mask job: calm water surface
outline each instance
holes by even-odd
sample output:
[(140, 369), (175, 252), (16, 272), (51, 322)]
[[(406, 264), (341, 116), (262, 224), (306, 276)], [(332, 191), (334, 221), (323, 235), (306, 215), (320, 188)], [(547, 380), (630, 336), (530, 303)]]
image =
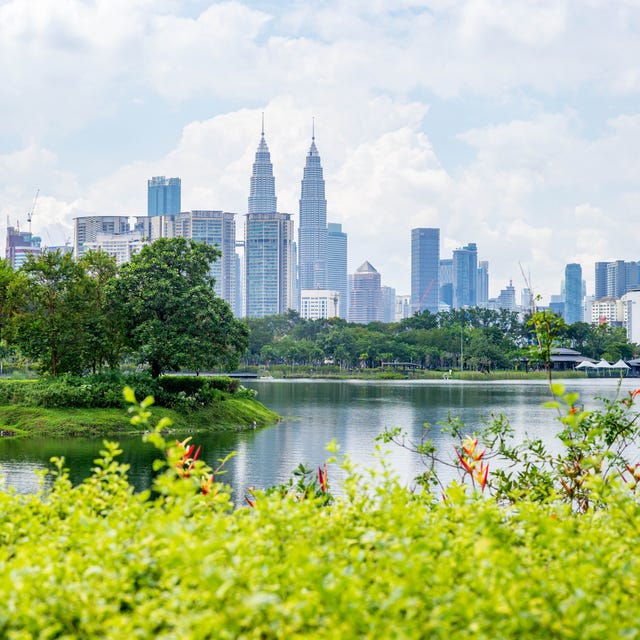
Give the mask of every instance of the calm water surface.
[[(554, 435), (559, 427), (552, 410), (541, 407), (549, 398), (548, 386), (543, 382), (377, 381), (343, 381), (271, 380), (250, 382), (246, 385), (258, 390), (258, 399), (285, 418), (279, 425), (258, 430), (216, 434), (196, 434), (193, 442), (202, 445), (204, 457), (213, 467), (218, 459), (233, 451), (238, 453), (228, 464), (225, 481), (232, 485), (236, 501), (240, 503), (248, 486), (261, 488), (286, 481), (300, 461), (315, 467), (327, 459), (326, 444), (335, 439), (342, 454), (346, 454), (364, 470), (380, 464), (376, 457), (376, 437), (388, 428), (401, 427), (416, 441), (424, 434), (426, 422), (430, 425), (429, 435), (445, 453), (451, 452), (450, 443), (438, 423), (446, 421), (449, 415), (461, 417), (470, 433), (493, 415), (502, 414), (508, 417), (515, 431), (516, 440), (541, 437), (554, 447)], [(35, 492), (39, 482), (37, 471), (50, 467), (49, 458), (64, 455), (74, 481), (79, 481), (88, 474), (101, 447), (101, 439), (30, 439), (15, 441), (0, 441), (0, 470), (7, 484), (22, 493)], [(122, 459), (131, 465), (130, 479), (137, 489), (149, 487), (152, 476), (152, 464), (157, 452), (138, 437), (120, 438), (124, 453)], [(599, 406), (598, 397), (614, 398), (618, 390), (617, 380), (585, 380), (566, 381), (567, 390), (579, 392), (586, 408)], [(408, 484), (423, 469), (417, 456), (391, 445), (384, 445), (387, 460), (402, 481)], [(329, 471), (333, 490), (339, 489), (342, 473), (337, 466)], [(622, 380), (622, 393), (639, 386), (638, 380)]]

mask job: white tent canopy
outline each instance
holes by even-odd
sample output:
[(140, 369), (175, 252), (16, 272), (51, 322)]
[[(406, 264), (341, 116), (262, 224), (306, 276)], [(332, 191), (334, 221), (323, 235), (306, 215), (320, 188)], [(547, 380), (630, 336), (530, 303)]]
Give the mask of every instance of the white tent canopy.
[(602, 359), (594, 366), (597, 368), (601, 368), (608, 369), (612, 368), (612, 366), (609, 362), (604, 359)]
[(581, 363), (576, 366), (576, 369), (585, 368), (583, 369), (590, 368), (596, 368), (595, 364), (589, 361), (582, 361)]
[(611, 364), (611, 368), (622, 369), (629, 369), (630, 367), (621, 359), (620, 358), (617, 362), (612, 365)]

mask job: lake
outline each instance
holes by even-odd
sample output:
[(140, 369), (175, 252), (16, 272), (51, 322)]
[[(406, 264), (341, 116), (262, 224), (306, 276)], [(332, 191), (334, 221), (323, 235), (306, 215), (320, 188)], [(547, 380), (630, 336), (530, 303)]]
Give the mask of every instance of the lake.
[[(515, 430), (515, 440), (540, 437), (552, 446), (559, 427), (554, 411), (541, 405), (550, 398), (545, 381), (493, 381), (489, 382), (441, 381), (386, 381), (258, 380), (244, 383), (258, 391), (258, 400), (284, 417), (281, 423), (265, 429), (193, 435), (193, 442), (202, 445), (202, 456), (212, 466), (231, 451), (238, 453), (227, 465), (227, 474), (222, 478), (233, 486), (235, 502), (241, 503), (248, 487), (262, 488), (286, 481), (300, 462), (316, 467), (327, 459), (326, 444), (335, 439), (342, 454), (346, 454), (362, 469), (376, 467), (376, 436), (390, 428), (401, 427), (416, 441), (425, 433), (424, 423), (430, 424), (429, 435), (446, 455), (454, 453), (449, 438), (441, 433), (440, 423), (450, 416), (460, 418), (467, 426), (466, 431), (471, 433), (493, 414), (505, 414)], [(36, 471), (50, 468), (49, 458), (64, 455), (74, 483), (87, 476), (101, 447), (101, 439), (47, 439), (0, 440), (0, 472), (8, 485), (23, 493), (36, 492), (40, 481)], [(152, 477), (152, 464), (157, 452), (137, 436), (118, 439), (124, 450), (122, 459), (131, 465), (130, 480), (138, 490), (149, 487)], [(565, 381), (566, 390), (579, 392), (586, 409), (599, 406), (598, 397), (614, 398), (618, 390), (618, 381), (611, 379), (583, 379)], [(422, 470), (421, 460), (414, 454), (389, 444), (383, 446), (388, 463), (403, 482), (409, 484)], [(339, 493), (343, 471), (336, 465), (329, 468), (329, 479), (333, 491)], [(624, 394), (640, 385), (640, 380), (624, 379), (620, 390)]]

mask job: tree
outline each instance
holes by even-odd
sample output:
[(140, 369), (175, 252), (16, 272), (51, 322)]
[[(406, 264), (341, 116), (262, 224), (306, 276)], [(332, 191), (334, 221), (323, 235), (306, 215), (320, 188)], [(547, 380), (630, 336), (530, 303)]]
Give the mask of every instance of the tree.
[(94, 373), (106, 364), (113, 369), (119, 367), (124, 346), (122, 329), (114, 311), (107, 298), (106, 291), (109, 284), (116, 276), (117, 270), (115, 259), (104, 251), (85, 251), (79, 263), (83, 270), (83, 276), (78, 287), (78, 303), (83, 309), (81, 327), (84, 347), (83, 360), (88, 368)]
[(82, 306), (78, 304), (78, 285), (83, 276), (82, 267), (73, 260), (70, 255), (59, 251), (47, 251), (39, 256), (30, 256), (20, 270), (24, 277), (17, 278), (13, 283), (11, 292), (16, 310), (15, 322), (16, 330), (16, 341), (24, 355), (38, 361), (41, 369), (55, 376), (67, 372), (77, 373), (82, 371), (83, 364), (82, 357), (83, 334), (81, 328)]
[(198, 370), (217, 367), (234, 368), (248, 344), (248, 332), (245, 325), (233, 317), (228, 305), (214, 294), (214, 278), (210, 274), (211, 263), (221, 255), (215, 247), (181, 238), (162, 238), (145, 247), (120, 269), (119, 276), (107, 286), (107, 296), (123, 327), (126, 344), (138, 362), (149, 366), (153, 377), (157, 377), (164, 371), (176, 371), (184, 367)]

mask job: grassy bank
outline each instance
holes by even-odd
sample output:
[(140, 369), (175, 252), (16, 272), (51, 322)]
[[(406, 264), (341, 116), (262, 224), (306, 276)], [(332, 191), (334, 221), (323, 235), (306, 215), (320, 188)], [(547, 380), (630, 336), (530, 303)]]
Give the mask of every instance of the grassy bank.
[[(0, 381), (0, 437), (41, 436), (69, 437), (74, 436), (114, 436), (135, 431), (129, 420), (122, 396), (122, 387), (131, 381), (118, 378), (108, 380), (87, 378), (73, 379)], [(209, 380), (189, 378), (173, 378), (169, 381), (154, 383), (147, 380), (140, 381), (138, 397), (153, 396), (157, 399), (153, 414), (159, 418), (170, 418), (174, 430), (202, 431), (243, 429), (259, 427), (275, 423), (280, 417), (265, 407), (253, 397), (254, 392), (245, 389), (234, 380), (218, 378)]]
[[(55, 409), (14, 405), (15, 406), (0, 406), (0, 432), (3, 437), (32, 436), (50, 436), (63, 437), (82, 436), (86, 437), (113, 436), (120, 434), (136, 432), (130, 423), (128, 413), (124, 409), (110, 408), (75, 408)], [(248, 399), (237, 400), (230, 398), (224, 402), (197, 410), (185, 415), (175, 410), (159, 407), (154, 408), (154, 416), (171, 418), (173, 429), (183, 431), (233, 430), (265, 426), (279, 421), (279, 416), (257, 401)]]
[[(453, 380), (485, 381), (502, 380), (546, 380), (547, 374), (543, 371), (533, 371), (497, 370), (489, 372), (465, 371), (454, 370), (450, 375), (448, 371), (420, 370), (411, 370), (403, 372), (386, 369), (364, 369), (344, 370), (324, 368), (298, 367), (293, 367), (272, 367), (266, 373), (261, 371), (259, 375), (266, 375), (277, 379), (294, 378), (327, 379), (344, 380), (351, 379), (374, 380), (403, 380), (407, 379), (424, 380), (442, 380), (446, 378)], [(586, 378), (586, 373), (577, 371), (553, 371), (553, 379), (575, 379)]]

